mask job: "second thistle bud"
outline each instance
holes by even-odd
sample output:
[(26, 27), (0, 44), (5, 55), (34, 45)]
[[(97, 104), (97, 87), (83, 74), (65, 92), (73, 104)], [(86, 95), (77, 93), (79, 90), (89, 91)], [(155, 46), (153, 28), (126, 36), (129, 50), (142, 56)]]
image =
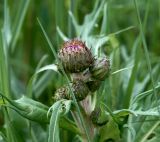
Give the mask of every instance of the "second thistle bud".
[(99, 58), (95, 60), (94, 65), (90, 68), (90, 72), (91, 72), (93, 78), (99, 80), (104, 80), (107, 75), (109, 75), (110, 67), (110, 60), (105, 57), (101, 58)]
[(94, 92), (99, 89), (100, 86), (102, 81), (96, 80), (94, 81), (90, 81), (86, 82), (86, 83), (88, 87), (91, 92)]
[(99, 107), (95, 108), (92, 112), (90, 116), (90, 118), (93, 124), (100, 126), (104, 125), (108, 122), (108, 118), (103, 116), (104, 114), (101, 109), (102, 108)]
[(73, 39), (73, 40), (68, 41), (64, 43), (58, 54), (59, 59), (62, 64), (65, 71), (71, 73), (75, 73), (80, 72), (84, 70), (92, 65), (94, 61), (94, 59), (90, 50), (91, 49), (88, 49), (84, 42), (81, 41), (77, 39)]
[[(77, 100), (78, 101), (82, 101), (80, 100), (86, 99), (84, 98), (88, 95), (89, 91), (89, 90), (86, 84), (81, 80), (77, 80), (72, 83), (71, 84), (71, 89), (75, 96)], [(57, 90), (55, 94), (55, 98), (56, 100), (65, 99), (72, 99), (72, 98), (70, 94), (70, 90), (67, 84), (66, 86), (62, 87)]]

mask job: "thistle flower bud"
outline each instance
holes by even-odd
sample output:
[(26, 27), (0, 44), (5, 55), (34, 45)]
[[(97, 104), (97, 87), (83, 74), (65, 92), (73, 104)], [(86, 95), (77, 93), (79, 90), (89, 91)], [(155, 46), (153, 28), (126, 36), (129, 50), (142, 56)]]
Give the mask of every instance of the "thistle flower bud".
[[(78, 101), (82, 101), (80, 100), (86, 99), (84, 98), (88, 95), (89, 91), (89, 90), (86, 84), (81, 80), (77, 80), (72, 83), (71, 84), (71, 88), (77, 100)], [(69, 90), (68, 85), (65, 86), (60, 88), (56, 91), (55, 96), (55, 100), (66, 99), (72, 99), (71, 95), (70, 94), (70, 88)]]
[(91, 92), (94, 92), (99, 89), (100, 85), (101, 85), (101, 81), (96, 80), (94, 81), (90, 81), (86, 83), (88, 87)]
[(99, 80), (104, 80), (107, 75), (109, 74), (110, 68), (110, 63), (109, 59), (108, 59), (104, 57), (105, 58), (100, 58), (96, 59), (93, 66), (91, 68), (90, 66), (90, 71), (92, 75), (93, 78)]
[(98, 108), (95, 108), (92, 112), (90, 116), (90, 118), (93, 124), (100, 126), (105, 125), (108, 121), (109, 120), (105, 118), (105, 120), (102, 115), (104, 115), (102, 113), (102, 109), (101, 111), (100, 107), (96, 107)]
[(70, 99), (68, 87), (67, 89), (67, 86), (64, 86), (58, 89), (57, 90), (55, 94), (54, 99), (57, 101), (63, 99)]
[(90, 116), (91, 120), (93, 124), (97, 124), (98, 122), (98, 118), (100, 117), (101, 113), (101, 112), (100, 108), (95, 108), (92, 112)]
[(84, 70), (92, 65), (94, 61), (94, 59), (90, 50), (86, 47), (85, 43), (77, 39), (73, 39), (73, 40), (68, 41), (64, 43), (58, 54), (59, 59), (63, 66), (63, 67), (66, 72), (75, 73), (80, 72)]

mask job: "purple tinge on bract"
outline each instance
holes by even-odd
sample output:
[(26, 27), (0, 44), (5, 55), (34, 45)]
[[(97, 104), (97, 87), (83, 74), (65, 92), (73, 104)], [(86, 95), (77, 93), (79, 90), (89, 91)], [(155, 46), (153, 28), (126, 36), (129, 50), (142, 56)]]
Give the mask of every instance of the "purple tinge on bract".
[(60, 50), (58, 54), (58, 56), (63, 66), (64, 70), (71, 73), (75, 73), (80, 72), (91, 66), (93, 64), (94, 60), (93, 56), (90, 50), (90, 48), (89, 50), (83, 41), (77, 39), (73, 39), (73, 40), (68, 41), (63, 44), (61, 49)]

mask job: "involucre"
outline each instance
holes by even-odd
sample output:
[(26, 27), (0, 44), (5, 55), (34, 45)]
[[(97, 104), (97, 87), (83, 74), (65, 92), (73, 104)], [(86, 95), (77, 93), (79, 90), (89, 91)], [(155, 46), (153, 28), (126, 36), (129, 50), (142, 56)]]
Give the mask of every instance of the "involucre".
[(110, 69), (110, 60), (105, 57), (101, 58), (99, 58), (95, 60), (94, 64), (91, 68), (90, 66), (90, 71), (91, 73), (93, 78), (99, 80), (105, 80), (106, 76), (109, 75)]
[[(78, 101), (82, 101), (80, 100), (86, 99), (84, 98), (88, 95), (89, 91), (89, 90), (86, 84), (81, 80), (77, 80), (72, 83), (71, 84), (71, 89), (75, 96), (77, 100)], [(62, 87), (57, 90), (55, 94), (55, 100), (66, 99), (70, 99), (68, 100), (72, 99), (71, 95), (70, 94), (70, 90), (68, 85), (66, 85)]]
[(68, 41), (63, 44), (61, 49), (60, 50), (58, 54), (58, 57), (63, 66), (63, 67), (66, 72), (73, 73), (77, 73), (82, 71), (89, 67), (93, 64), (94, 60), (93, 56), (90, 50), (90, 48), (89, 50), (83, 41), (77, 39), (73, 39), (73, 40)]

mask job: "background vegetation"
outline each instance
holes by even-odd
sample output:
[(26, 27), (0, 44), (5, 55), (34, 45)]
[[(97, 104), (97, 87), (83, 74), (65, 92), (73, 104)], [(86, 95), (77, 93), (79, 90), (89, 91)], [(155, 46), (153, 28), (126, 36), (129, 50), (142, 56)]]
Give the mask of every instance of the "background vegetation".
[[(95, 93), (98, 103), (102, 102), (108, 107), (103, 109), (105, 114), (111, 110), (115, 117), (124, 117), (122, 125), (118, 127), (104, 125), (101, 131), (101, 141), (109, 141), (144, 142), (156, 142), (160, 141), (159, 99), (160, 75), (159, 77), (160, 67), (160, 0), (143, 0), (139, 1), (133, 0), (94, 0), (90, 1), (80, 0), (48, 0), (44, 1), (34, 0), (1, 0), (0, 5), (0, 27), (1, 31), (0, 36), (0, 90), (1, 94), (12, 100), (19, 99), (24, 95), (44, 104), (49, 107), (54, 103), (53, 97), (55, 90), (66, 82), (65, 78), (57, 72), (53, 65), (56, 64), (55, 56), (52, 55), (51, 46), (57, 52), (66, 38), (74, 38), (81, 35), (82, 39), (93, 49), (95, 56), (106, 55), (110, 57), (112, 65), (110, 77), (106, 79), (100, 89)], [(48, 125), (31, 121), (20, 115), (15, 111), (4, 106), (8, 104), (3, 98), (0, 102), (2, 106), (0, 110), (0, 141), (17, 142), (31, 141), (38, 142), (43, 142), (48, 140), (50, 133), (48, 129)], [(78, 141), (75, 134), (60, 128), (60, 134), (63, 142), (72, 141)], [(38, 72), (45, 71), (42, 73)], [(42, 68), (44, 66), (47, 68)]]

